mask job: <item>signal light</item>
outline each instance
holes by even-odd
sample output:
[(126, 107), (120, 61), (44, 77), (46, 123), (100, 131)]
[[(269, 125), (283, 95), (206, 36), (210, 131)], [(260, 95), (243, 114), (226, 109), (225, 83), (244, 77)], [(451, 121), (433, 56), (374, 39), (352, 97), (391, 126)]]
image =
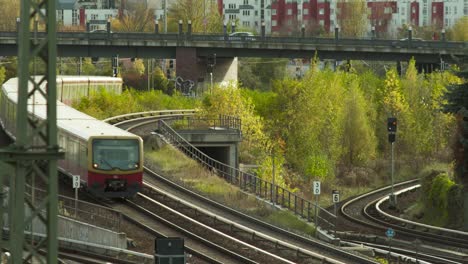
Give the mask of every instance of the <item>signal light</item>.
[(397, 130), (397, 119), (392, 117), (393, 118), (388, 118), (388, 132), (396, 132)]
[(388, 139), (390, 143), (391, 143), (395, 142), (396, 138), (397, 124), (397, 119), (394, 117), (390, 117), (392, 118), (388, 118), (387, 122), (388, 132), (389, 132)]

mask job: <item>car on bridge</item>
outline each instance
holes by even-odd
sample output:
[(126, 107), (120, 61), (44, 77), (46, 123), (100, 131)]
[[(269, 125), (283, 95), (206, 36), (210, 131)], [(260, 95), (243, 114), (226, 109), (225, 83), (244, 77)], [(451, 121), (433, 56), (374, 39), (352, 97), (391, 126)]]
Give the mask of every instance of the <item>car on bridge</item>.
[(253, 33), (249, 32), (234, 32), (229, 35), (228, 40), (233, 41), (253, 41), (257, 40), (256, 36)]

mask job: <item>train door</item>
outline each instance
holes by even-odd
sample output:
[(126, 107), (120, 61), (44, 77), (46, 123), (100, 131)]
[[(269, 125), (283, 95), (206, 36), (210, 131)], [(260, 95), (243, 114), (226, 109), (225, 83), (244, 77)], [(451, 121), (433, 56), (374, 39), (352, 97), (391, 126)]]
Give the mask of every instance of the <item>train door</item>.
[(61, 168), (65, 169), (68, 167), (67, 160), (68, 160), (66, 146), (66, 138), (62, 131), (59, 131), (58, 139), (59, 147), (62, 148), (65, 153), (65, 158), (60, 160), (58, 160), (58, 163)]
[(76, 139), (72, 137), (68, 137), (67, 146), (67, 152), (68, 156), (67, 158), (69, 167), (68, 171), (73, 175), (78, 175), (79, 173), (79, 143)]
[(88, 168), (87, 149), (87, 144), (86, 146), (85, 142), (81, 141), (79, 144), (79, 163), (80, 173), (81, 179), (87, 182), (88, 174)]

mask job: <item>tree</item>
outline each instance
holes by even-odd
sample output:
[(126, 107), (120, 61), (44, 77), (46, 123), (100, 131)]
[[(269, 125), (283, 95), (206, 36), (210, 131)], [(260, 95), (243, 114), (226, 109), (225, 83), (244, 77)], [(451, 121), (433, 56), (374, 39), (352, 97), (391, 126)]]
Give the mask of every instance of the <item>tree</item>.
[(214, 1), (200, 0), (176, 0), (170, 7), (168, 11), (168, 31), (177, 32), (179, 20), (182, 20), (185, 28), (190, 19), (192, 27), (192, 32), (215, 33), (221, 33), (223, 29), (223, 19), (217, 9), (217, 5)]
[(19, 17), (20, 5), (20, 1), (18, 0), (0, 0), (0, 31), (16, 31), (16, 18)]
[(147, 9), (145, 3), (135, 3), (129, 6), (117, 19), (112, 19), (112, 30), (119, 32), (150, 32), (154, 30), (154, 9)]
[(450, 40), (455, 41), (468, 41), (468, 29), (467, 31), (468, 25), (468, 16), (465, 16), (461, 18), (457, 20), (457, 21), (453, 26), (453, 27), (448, 30), (448, 36)]
[(344, 152), (344, 163), (348, 165), (359, 166), (366, 165), (367, 161), (372, 158), (375, 158), (376, 142), (374, 132), (370, 124), (366, 111), (367, 103), (360, 89), (359, 89), (357, 80), (355, 80), (350, 83), (350, 89), (347, 95), (344, 122), (343, 142)]
[(254, 58), (246, 58), (244, 59), (240, 59), (239, 64), (240, 64), (239, 71), (239, 79), (243, 86), (252, 89), (266, 90), (270, 90), (273, 81), (285, 78), (286, 74), (286, 66), (289, 60), (285, 59)]
[(351, 1), (345, 0), (338, 0), (337, 5), (337, 18), (340, 29), (343, 36), (352, 37), (360, 37), (364, 36), (367, 31), (368, 25), (368, 21), (367, 12), (368, 14), (367, 4), (365, 0), (355, 0)]
[(4, 80), (5, 82), (6, 76), (6, 71), (4, 67), (0, 67), (0, 85), (3, 84)]

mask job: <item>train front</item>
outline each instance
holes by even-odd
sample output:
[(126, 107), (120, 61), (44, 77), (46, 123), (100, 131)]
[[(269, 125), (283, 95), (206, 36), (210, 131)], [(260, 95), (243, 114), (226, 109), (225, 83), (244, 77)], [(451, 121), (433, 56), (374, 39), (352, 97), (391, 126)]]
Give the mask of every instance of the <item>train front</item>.
[(88, 146), (88, 179), (87, 186), (90, 192), (98, 196), (109, 197), (131, 197), (141, 190), (142, 186), (143, 162), (143, 148), (142, 139), (138, 137), (124, 136), (96, 136), (89, 139)]

